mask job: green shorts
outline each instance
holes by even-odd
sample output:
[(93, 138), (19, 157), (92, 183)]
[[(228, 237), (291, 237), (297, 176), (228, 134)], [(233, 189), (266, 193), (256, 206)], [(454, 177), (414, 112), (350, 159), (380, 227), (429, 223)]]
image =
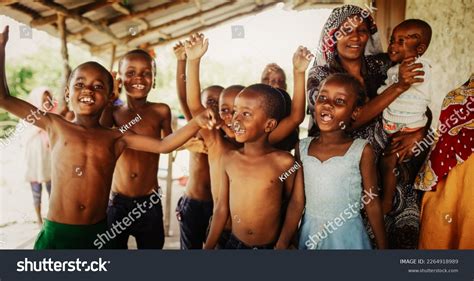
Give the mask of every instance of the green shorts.
[(59, 223), (51, 221), (45, 219), (43, 226), (35, 242), (34, 249), (38, 250), (41, 249), (89, 249), (112, 248), (111, 243), (103, 244), (98, 237), (107, 231), (107, 223), (106, 219), (92, 225), (75, 225)]

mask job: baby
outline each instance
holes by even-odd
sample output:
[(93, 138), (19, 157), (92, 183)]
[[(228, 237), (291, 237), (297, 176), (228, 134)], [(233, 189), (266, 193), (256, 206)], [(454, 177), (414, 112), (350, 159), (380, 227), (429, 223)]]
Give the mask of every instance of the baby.
[[(393, 31), (388, 49), (390, 60), (397, 64), (387, 71), (387, 78), (384, 85), (377, 90), (379, 94), (398, 81), (398, 76), (400, 63), (406, 59), (416, 57), (415, 63), (423, 64), (424, 82), (414, 84), (389, 105), (383, 112), (383, 127), (385, 131), (390, 137), (397, 132), (404, 133), (416, 131), (425, 127), (428, 121), (428, 119), (425, 113), (430, 102), (432, 93), (431, 85), (430, 64), (427, 60), (421, 57), (428, 48), (431, 38), (432, 31), (430, 25), (423, 21), (418, 19), (408, 19), (397, 25)], [(384, 156), (382, 160), (382, 175), (384, 192), (383, 205), (384, 214), (388, 213), (392, 207), (392, 202), (396, 185), (396, 177), (394, 170), (398, 161), (399, 153)]]

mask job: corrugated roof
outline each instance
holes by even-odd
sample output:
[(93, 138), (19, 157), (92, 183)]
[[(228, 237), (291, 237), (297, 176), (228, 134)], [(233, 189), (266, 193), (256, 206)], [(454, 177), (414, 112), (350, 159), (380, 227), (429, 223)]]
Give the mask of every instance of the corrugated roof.
[(37, 0), (31, 1), (21, 0), (17, 1), (4, 0), (0, 1), (0, 14), (8, 16), (31, 27), (45, 31), (53, 36), (60, 37), (59, 28), (58, 14), (64, 15), (67, 41), (86, 48), (96, 55), (110, 54), (115, 45), (116, 58), (130, 49), (138, 47), (149, 48), (169, 42), (187, 36), (191, 33), (209, 28), (230, 20), (257, 13), (273, 6), (280, 2), (284, 2), (286, 7), (299, 9), (312, 7), (318, 5), (342, 3), (344, 1), (332, 0), (288, 0), (284, 1), (268, 0), (176, 0), (172, 1), (162, 0), (101, 0), (97, 1), (83, 0)]

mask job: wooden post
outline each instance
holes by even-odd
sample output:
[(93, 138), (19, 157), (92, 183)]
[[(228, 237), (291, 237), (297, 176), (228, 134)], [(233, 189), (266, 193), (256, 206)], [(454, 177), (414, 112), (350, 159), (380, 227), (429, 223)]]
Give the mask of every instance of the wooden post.
[(114, 64), (116, 57), (116, 46), (114, 43), (112, 46), (112, 52), (111, 57), (110, 66), (109, 70), (112, 71), (113, 69)]
[[(165, 199), (164, 226), (165, 236), (169, 236), (173, 233), (170, 233), (171, 208), (172, 187), (173, 177), (172, 179), (173, 173), (173, 168), (172, 170), (174, 160), (177, 152), (172, 152), (168, 154), (168, 163), (166, 181), (166, 188)], [(177, 118), (172, 118), (172, 126), (174, 132), (177, 128)]]
[[(61, 42), (61, 52), (63, 67), (62, 85), (61, 89), (61, 93), (64, 93), (64, 89), (66, 88), (68, 78), (71, 72), (71, 69), (69, 65), (69, 58), (67, 46), (67, 32), (64, 15), (60, 13), (57, 13), (57, 23), (59, 35)], [(60, 112), (64, 117), (68, 111), (67, 104), (64, 95), (61, 96), (63, 97), (59, 102), (59, 106)]]

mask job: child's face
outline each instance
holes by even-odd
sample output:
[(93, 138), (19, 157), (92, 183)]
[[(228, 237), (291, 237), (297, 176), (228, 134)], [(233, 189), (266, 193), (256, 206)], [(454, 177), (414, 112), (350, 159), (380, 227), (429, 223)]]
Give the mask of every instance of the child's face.
[(220, 90), (212, 89), (208, 89), (204, 91), (203, 92), (201, 96), (201, 102), (204, 107), (212, 109), (214, 112), (218, 113), (219, 103), (219, 97), (221, 92)]
[(401, 63), (405, 58), (414, 57), (418, 55), (417, 48), (419, 44), (419, 35), (418, 30), (411, 28), (403, 28), (399, 27), (394, 29), (392, 34), (390, 40), (388, 48), (388, 53), (391, 61), (398, 63)]
[(281, 72), (277, 71), (271, 71), (269, 75), (268, 76), (268, 81), (269, 82), (265, 83), (273, 87), (282, 89), (286, 90), (286, 83), (285, 78)]
[(234, 102), (239, 92), (235, 90), (223, 90), (219, 98), (219, 113), (220, 117), (224, 122), (227, 127), (230, 128), (232, 127), (232, 121), (234, 106)]
[(113, 94), (107, 83), (107, 78), (105, 73), (99, 69), (91, 65), (87, 65), (76, 69), (70, 80), (69, 86), (66, 90), (66, 95), (70, 100), (73, 111), (77, 115), (93, 115), (101, 113), (108, 101), (111, 94)]
[(146, 98), (151, 89), (153, 81), (153, 74), (152, 63), (149, 58), (143, 55), (139, 54), (128, 54), (123, 60), (121, 65), (120, 74), (123, 84), (128, 96), (137, 99)]
[(349, 125), (356, 103), (356, 94), (350, 91), (350, 87), (345, 86), (336, 81), (329, 81), (323, 85), (323, 86), (315, 98), (315, 109), (313, 117), (322, 132), (326, 132), (340, 130), (342, 125), (342, 120), (347, 127)]
[(350, 60), (359, 59), (364, 53), (367, 42), (369, 38), (369, 31), (367, 25), (364, 21), (360, 22), (360, 17), (349, 17), (349, 18), (340, 25), (339, 31), (342, 35), (342, 37), (338, 37), (336, 45), (338, 54), (341, 58)]
[(232, 121), (236, 141), (240, 143), (252, 142), (258, 139), (266, 133), (266, 124), (269, 119), (266, 115), (262, 107), (262, 101), (256, 93), (248, 90), (244, 90), (235, 98), (234, 109), (234, 113)]

